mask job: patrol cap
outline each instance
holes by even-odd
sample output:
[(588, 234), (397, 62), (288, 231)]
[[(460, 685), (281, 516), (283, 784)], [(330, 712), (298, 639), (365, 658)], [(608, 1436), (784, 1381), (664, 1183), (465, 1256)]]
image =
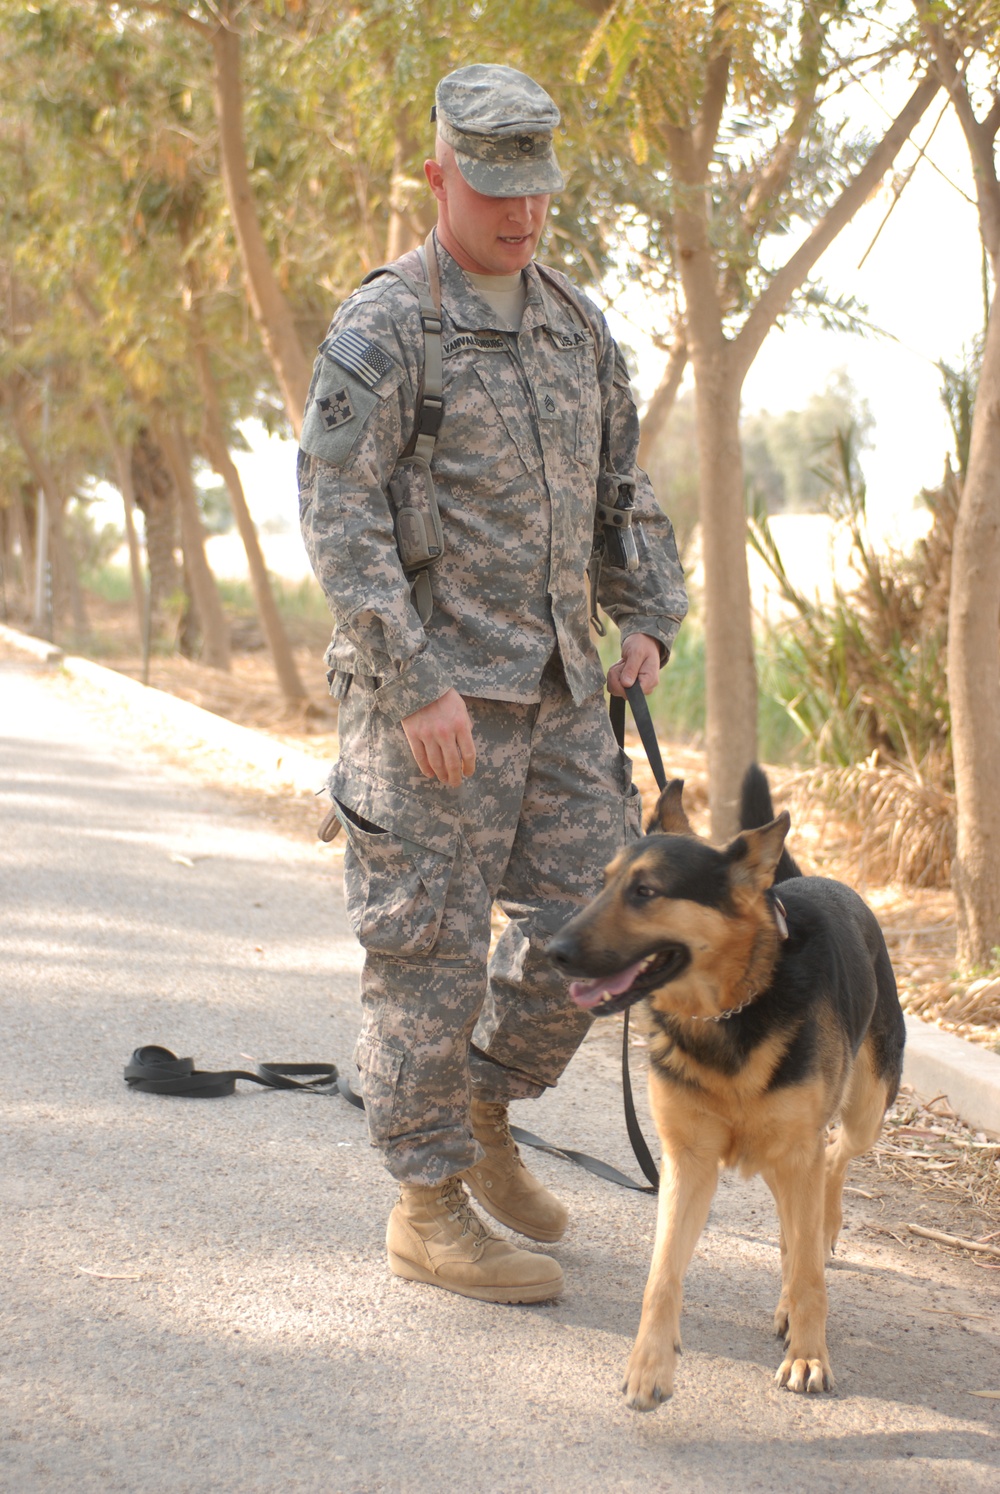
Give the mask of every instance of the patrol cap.
[(461, 175), (477, 191), (487, 196), (510, 197), (559, 192), (565, 184), (553, 151), (552, 134), (560, 120), (560, 112), (550, 96), (529, 76), (500, 64), (473, 64), (452, 72), (439, 82), (431, 115), (441, 137), (454, 150)]

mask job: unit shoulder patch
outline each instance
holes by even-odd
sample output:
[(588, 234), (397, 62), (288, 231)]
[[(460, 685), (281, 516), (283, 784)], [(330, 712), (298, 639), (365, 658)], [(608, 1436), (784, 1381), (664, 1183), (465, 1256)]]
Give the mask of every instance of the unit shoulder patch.
[(369, 416), (381, 403), (379, 395), (357, 379), (349, 378), (331, 362), (323, 362), (317, 385), (306, 410), (299, 445), (305, 451), (340, 467), (346, 462)]
[(354, 411), (349, 392), (345, 386), (317, 399), (316, 404), (321, 422), (326, 430), (331, 430), (354, 419)]

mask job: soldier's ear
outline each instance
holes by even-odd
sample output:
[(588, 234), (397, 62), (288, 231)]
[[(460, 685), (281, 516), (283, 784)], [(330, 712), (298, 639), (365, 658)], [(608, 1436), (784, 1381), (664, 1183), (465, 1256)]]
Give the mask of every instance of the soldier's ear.
[(430, 158), (424, 162), (424, 173), (433, 195), (440, 201), (444, 200), (446, 193), (444, 173), (441, 165), (436, 159)]

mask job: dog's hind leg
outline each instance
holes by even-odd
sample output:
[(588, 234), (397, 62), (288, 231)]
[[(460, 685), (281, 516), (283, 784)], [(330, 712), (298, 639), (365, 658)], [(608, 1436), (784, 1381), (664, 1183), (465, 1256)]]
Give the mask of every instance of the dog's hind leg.
[(787, 1345), (785, 1357), (776, 1374), (776, 1382), (796, 1392), (818, 1392), (834, 1386), (826, 1344), (827, 1296), (823, 1255), (824, 1154), (821, 1140), (810, 1153), (797, 1149), (762, 1173), (777, 1202), (785, 1247), (782, 1296), (775, 1319), (777, 1328), (782, 1313), (787, 1313)]
[(842, 1224), (842, 1194), (847, 1170), (851, 1160), (871, 1149), (879, 1135), (889, 1100), (889, 1081), (876, 1073), (874, 1054), (871, 1041), (866, 1039), (857, 1055), (841, 1108), (841, 1124), (826, 1149), (826, 1168), (823, 1235), (827, 1258), (833, 1254)]
[(681, 1352), (680, 1323), (683, 1278), (698, 1239), (704, 1227), (717, 1184), (721, 1147), (706, 1146), (703, 1138), (673, 1147), (664, 1137), (664, 1152), (659, 1192), (656, 1240), (644, 1297), (639, 1330), (629, 1361), (622, 1390), (632, 1410), (652, 1411), (672, 1394), (676, 1356)]

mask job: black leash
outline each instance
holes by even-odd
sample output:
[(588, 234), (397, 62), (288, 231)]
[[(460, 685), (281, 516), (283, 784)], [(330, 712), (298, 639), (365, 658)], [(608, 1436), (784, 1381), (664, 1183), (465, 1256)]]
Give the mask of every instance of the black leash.
[[(626, 1008), (623, 1015), (622, 1080), (626, 1126), (635, 1157), (650, 1186), (642, 1191), (657, 1192), (659, 1187), (659, 1172), (643, 1135), (635, 1110), (629, 1068), (628, 1045), (630, 1009)], [(661, 791), (666, 787), (666, 778), (659, 747), (646, 699), (639, 683), (627, 687), (627, 697), (639, 735), (656, 782)], [(609, 706), (611, 724), (619, 746), (624, 751), (625, 719), (625, 698), (611, 695)]]
[(338, 1093), (352, 1105), (363, 1108), (363, 1100), (339, 1074), (335, 1065), (319, 1063), (259, 1063), (254, 1070), (203, 1071), (196, 1069), (191, 1058), (178, 1059), (170, 1050), (150, 1044), (136, 1050), (124, 1070), (124, 1081), (134, 1090), (151, 1093), (197, 1098), (225, 1097), (234, 1094), (237, 1080), (246, 1080), (264, 1087), (331, 1095)]
[[(235, 1094), (237, 1080), (246, 1080), (264, 1087), (330, 1096), (339, 1095), (357, 1108), (365, 1109), (363, 1099), (338, 1072), (335, 1064), (315, 1063), (259, 1063), (254, 1070), (203, 1071), (196, 1069), (192, 1058), (179, 1058), (169, 1050), (154, 1044), (136, 1049), (124, 1070), (125, 1083), (135, 1091), (188, 1098), (220, 1098)], [(602, 1179), (636, 1191), (654, 1191), (635, 1182), (609, 1164), (583, 1153), (556, 1145), (516, 1126), (510, 1126), (511, 1134), (516, 1142), (579, 1165)]]

